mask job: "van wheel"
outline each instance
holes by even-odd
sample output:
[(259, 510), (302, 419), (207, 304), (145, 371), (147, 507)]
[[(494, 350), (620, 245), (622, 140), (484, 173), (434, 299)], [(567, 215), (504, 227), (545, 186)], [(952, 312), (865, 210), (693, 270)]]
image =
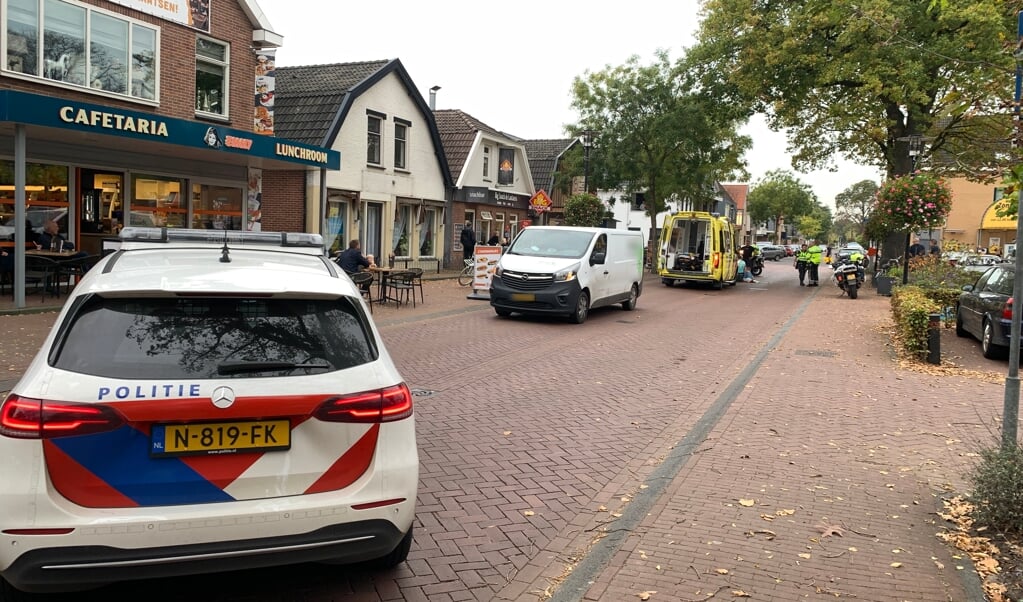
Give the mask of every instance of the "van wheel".
[(630, 293), (629, 298), (621, 304), (624, 310), (631, 311), (635, 309), (637, 303), (638, 295), (638, 286), (635, 284), (633, 284)]
[(589, 296), (586, 291), (582, 291), (579, 296), (575, 310), (570, 317), (571, 321), (576, 324), (582, 324), (586, 319), (588, 315), (589, 303)]

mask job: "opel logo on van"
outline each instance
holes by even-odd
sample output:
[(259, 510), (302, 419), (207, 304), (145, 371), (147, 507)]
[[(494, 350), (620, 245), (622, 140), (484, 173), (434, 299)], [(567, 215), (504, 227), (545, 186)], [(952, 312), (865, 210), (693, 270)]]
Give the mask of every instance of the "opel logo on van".
[(212, 402), (214, 406), (220, 409), (226, 409), (233, 405), (236, 397), (234, 392), (230, 387), (222, 386), (215, 389), (211, 397)]

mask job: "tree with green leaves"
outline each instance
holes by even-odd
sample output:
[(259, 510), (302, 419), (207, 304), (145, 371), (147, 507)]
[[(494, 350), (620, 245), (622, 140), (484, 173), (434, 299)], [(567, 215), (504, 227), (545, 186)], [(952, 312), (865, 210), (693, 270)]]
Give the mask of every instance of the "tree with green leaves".
[[(644, 66), (635, 55), (622, 65), (612, 66), (574, 78), (571, 104), (579, 112), (580, 122), (569, 129), (576, 135), (585, 130), (596, 132), (590, 160), (590, 183), (604, 189), (623, 189), (627, 194), (643, 191), (652, 231), (656, 229), (656, 216), (667, 209), (670, 201), (698, 209), (712, 209), (715, 199), (714, 185), (718, 182), (737, 179), (746, 176), (741, 157), (751, 145), (750, 139), (736, 132), (745, 117), (742, 111), (729, 106), (699, 87), (685, 61), (673, 62), (665, 51), (659, 51), (653, 63)], [(651, 254), (656, 246), (656, 240), (650, 238)]]
[(812, 214), (817, 203), (816, 197), (808, 185), (800, 181), (789, 172), (782, 170), (774, 170), (769, 172), (751, 189), (747, 198), (747, 210), (753, 221), (758, 222), (773, 219), (776, 227), (774, 243), (781, 240), (781, 230), (787, 218), (796, 221), (800, 217)]
[[(922, 168), (987, 181), (996, 179), (1016, 160), (1006, 151), (1011, 133), (1016, 15), (1023, 6), (1023, 0), (972, 0), (968, 2), (897, 0), (854, 0), (766, 2), (762, 0), (704, 0), (698, 43), (689, 53), (708, 85), (717, 85), (724, 102), (748, 107), (751, 113), (765, 113), (773, 130), (787, 130), (793, 167), (803, 171), (830, 166), (835, 155), (880, 168), (889, 178)], [(886, 256), (895, 257), (903, 252), (900, 236), (888, 236), (883, 245)]]
[(598, 227), (603, 221), (606, 211), (604, 204), (593, 194), (581, 193), (572, 196), (566, 201), (564, 209), (565, 224), (569, 226)]
[(914, 137), (923, 137), (915, 167), (926, 165), (976, 174), (978, 141), (1005, 141), (1010, 126), (1007, 102), (1012, 96), (1014, 61), (1008, 46), (1015, 46), (1016, 15), (1023, 0), (981, 0), (922, 3), (912, 0), (854, 0), (766, 2), (762, 0), (704, 0), (698, 43), (689, 53), (709, 81), (724, 79), (719, 88), (726, 102), (745, 105), (753, 112), (765, 113), (773, 129), (788, 129), (793, 166), (802, 170), (827, 167), (835, 154), (884, 169), (888, 176), (908, 173), (913, 166), (909, 148)]
[(836, 212), (836, 217), (844, 222), (845, 235), (848, 237), (851, 232), (853, 239), (862, 237), (865, 224), (872, 213), (875, 205), (875, 198), (879, 188), (878, 184), (871, 180), (861, 180), (835, 196)]

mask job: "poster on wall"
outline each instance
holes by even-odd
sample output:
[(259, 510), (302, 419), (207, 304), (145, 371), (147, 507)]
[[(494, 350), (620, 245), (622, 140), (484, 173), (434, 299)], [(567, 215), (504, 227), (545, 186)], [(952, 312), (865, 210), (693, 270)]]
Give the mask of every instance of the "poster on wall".
[(261, 50), (257, 57), (257, 62), (255, 72), (255, 96), (254, 133), (274, 136), (274, 105), (275, 83), (275, 50)]
[(262, 200), (261, 196), (262, 174), (262, 170), (255, 168), (249, 168), (248, 172), (247, 201), (247, 229), (251, 231), (257, 232), (261, 231), (261, 221), (262, 217), (261, 208)]
[(190, 0), (178, 2), (171, 2), (147, 0), (110, 0), (112, 3), (127, 7), (165, 20), (182, 24), (207, 33), (210, 31), (210, 0)]
[(515, 150), (510, 148), (501, 148), (499, 151), (498, 185), (511, 185), (515, 182), (513, 180), (514, 172), (514, 158)]

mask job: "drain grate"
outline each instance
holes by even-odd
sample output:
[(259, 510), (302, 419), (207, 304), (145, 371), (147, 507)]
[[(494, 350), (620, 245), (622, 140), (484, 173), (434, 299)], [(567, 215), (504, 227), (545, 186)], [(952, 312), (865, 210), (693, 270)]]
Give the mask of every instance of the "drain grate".
[(410, 391), (413, 397), (428, 397), (434, 395), (435, 391), (423, 389), (412, 388)]
[(831, 351), (809, 350), (796, 350), (795, 355), (815, 356), (824, 357), (836, 357), (838, 353)]

